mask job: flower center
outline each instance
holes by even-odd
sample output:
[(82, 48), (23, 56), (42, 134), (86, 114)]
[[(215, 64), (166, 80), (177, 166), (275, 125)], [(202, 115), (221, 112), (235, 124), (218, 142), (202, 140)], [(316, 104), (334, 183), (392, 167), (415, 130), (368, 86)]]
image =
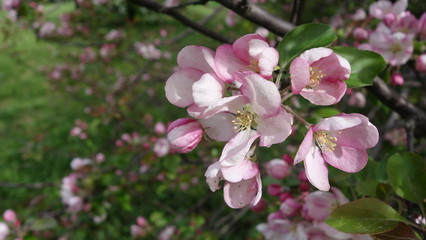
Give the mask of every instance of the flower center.
[(322, 71), (317, 68), (319, 67), (314, 66), (309, 68), (310, 72), (310, 79), (307, 87), (310, 88), (311, 88), (317, 85), (326, 75)]
[(316, 131), (318, 132), (314, 132), (314, 136), (316, 143), (321, 150), (324, 151), (328, 151), (333, 152), (335, 148), (336, 144), (337, 138), (332, 136), (330, 132), (324, 131)]
[(259, 73), (260, 71), (259, 64), (258, 66), (259, 62), (259, 61), (255, 59), (251, 59), (250, 62), (249, 68), (255, 72)]
[(235, 119), (231, 122), (235, 124), (234, 129), (236, 132), (240, 132), (248, 129), (255, 128), (256, 124), (255, 122), (255, 118), (257, 115), (251, 111), (249, 107), (245, 107), (240, 111), (239, 109), (235, 115)]
[(402, 49), (401, 45), (397, 43), (393, 43), (395, 44), (392, 44), (391, 48), (391, 52), (395, 54), (401, 51)]

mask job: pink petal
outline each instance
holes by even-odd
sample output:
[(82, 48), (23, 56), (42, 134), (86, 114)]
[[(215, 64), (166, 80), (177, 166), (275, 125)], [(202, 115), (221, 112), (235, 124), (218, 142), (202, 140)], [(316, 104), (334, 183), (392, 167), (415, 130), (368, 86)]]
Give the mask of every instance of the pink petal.
[(312, 146), (314, 146), (313, 131), (313, 129), (312, 126), (306, 134), (305, 137), (300, 146), (298, 150), (294, 159), (294, 165), (300, 162), (305, 160), (308, 154), (311, 150)]
[(339, 81), (331, 82), (322, 80), (320, 83), (311, 89), (304, 88), (300, 93), (301, 97), (302, 96), (313, 104), (325, 106), (334, 104), (340, 101), (345, 94), (347, 87), (345, 82)]
[(194, 68), (202, 71), (206, 73), (211, 73), (215, 71), (215, 64), (214, 60), (215, 56), (214, 52), (211, 49), (201, 46), (190, 45), (185, 47), (178, 53), (177, 60), (178, 65), (182, 68)]
[(268, 79), (270, 78), (274, 69), (277, 65), (279, 60), (279, 55), (276, 49), (271, 47), (267, 47), (261, 54), (258, 63), (260, 74), (264, 77)]
[(246, 155), (249, 151), (252, 144), (259, 136), (256, 131), (252, 130), (247, 130), (240, 132), (231, 139), (225, 146), (223, 150), (220, 158), (221, 166), (225, 167), (229, 166), (233, 166), (238, 164), (245, 159)]
[(349, 173), (357, 172), (364, 168), (368, 161), (368, 155), (365, 149), (357, 149), (340, 145), (336, 145), (333, 151), (323, 151), (322, 154), (325, 161), (334, 167), (346, 172), (351, 172)]
[(321, 80), (326, 81), (333, 81), (344, 80), (348, 79), (350, 74), (351, 68), (349, 62), (344, 58), (334, 53), (333, 53), (328, 56), (320, 59), (312, 64), (311, 66), (314, 67), (318, 67), (318, 69), (326, 76)]
[(249, 66), (236, 56), (233, 51), (232, 46), (228, 44), (223, 44), (217, 48), (216, 52), (215, 61), (218, 76), (225, 81), (229, 83), (233, 83), (233, 75), (240, 71), (245, 71), (250, 70)]
[(296, 57), (292, 62), (289, 69), (290, 69), (292, 91), (294, 94), (298, 94), (309, 84), (310, 78), (310, 66), (308, 62), (302, 58), (300, 57)]
[(279, 113), (276, 116), (268, 118), (258, 118), (257, 121), (258, 126), (257, 127), (257, 131), (260, 135), (260, 139), (259, 146), (269, 147), (273, 144), (281, 143), (290, 135), (292, 131), (291, 126), (293, 123), (293, 119), (292, 115), (286, 112), (285, 110), (281, 109)]
[(208, 73), (202, 76), (199, 80), (192, 85), (193, 98), (195, 103), (200, 107), (207, 107), (218, 101), (222, 99), (225, 86), (224, 82), (222, 80), (218, 79), (216, 75)]
[(195, 104), (191, 104), (187, 109), (188, 115), (194, 118), (199, 119), (200, 119), (206, 108), (204, 107), (200, 107), (194, 103)]
[(205, 175), (206, 179), (206, 181), (208, 184), (212, 192), (214, 192), (219, 189), (220, 189), (219, 183), (223, 178), (221, 171), (221, 167), (219, 163), (220, 162), (214, 162), (216, 163), (210, 165), (206, 171)]
[(319, 123), (315, 125), (314, 130), (315, 131), (325, 130), (326, 131), (339, 131), (351, 128), (361, 124), (363, 120), (356, 115), (348, 114), (340, 114), (329, 118), (322, 119)]
[(322, 58), (326, 57), (332, 54), (334, 52), (331, 49), (322, 47), (317, 47), (319, 48), (315, 48), (307, 50), (300, 55), (300, 57), (308, 62), (309, 64), (310, 65), (315, 62)]
[(337, 144), (340, 145), (354, 148), (359, 149), (366, 149), (374, 147), (377, 143), (379, 138), (379, 134), (377, 129), (374, 125), (369, 122), (368, 118), (360, 114), (353, 113), (355, 114), (340, 114), (339, 117), (347, 119), (348, 118), (357, 118), (361, 120), (361, 123), (349, 128), (344, 129), (333, 135), (337, 138)]
[(309, 152), (306, 157), (305, 162), (305, 169), (307, 177), (311, 184), (317, 188), (322, 191), (329, 191), (330, 187), (328, 179), (328, 171), (327, 166), (322, 156), (321, 157), (321, 152), (319, 148), (316, 146), (312, 146)]
[(166, 97), (169, 101), (171, 103), (179, 107), (184, 107), (188, 106), (193, 103), (192, 90), (192, 84), (198, 81), (203, 74), (201, 71), (194, 69), (186, 68), (188, 69), (182, 69), (176, 72), (170, 76), (166, 83), (165, 87), (165, 91)]
[(250, 179), (246, 180), (236, 183), (226, 182), (224, 186), (224, 199), (228, 206), (232, 208), (242, 208), (255, 201), (259, 191), (259, 187), (258, 183), (254, 177)]
[(213, 139), (217, 141), (228, 141), (233, 137), (236, 135), (234, 128), (235, 125), (231, 122), (235, 118), (232, 114), (228, 113), (218, 113), (207, 119), (204, 119), (200, 120), (201, 125), (203, 126), (204, 130), (208, 137)]
[(201, 117), (204, 119), (210, 118), (212, 116), (221, 112), (227, 112), (236, 113), (237, 111), (242, 109), (244, 105), (248, 103), (248, 98), (242, 95), (234, 95), (234, 96), (222, 98), (222, 99), (216, 102), (216, 104), (209, 106), (204, 112)]
[(260, 56), (265, 49), (269, 48), (269, 44), (266, 41), (258, 39), (252, 39), (248, 41), (249, 46), (248, 50), (249, 56), (250, 58), (259, 59)]
[(266, 80), (258, 74), (252, 74), (245, 77), (242, 85), (240, 89), (242, 94), (248, 98), (251, 107), (254, 112), (260, 116), (264, 118), (275, 116), (280, 111), (281, 107), (281, 99), (280, 94), (276, 86), (273, 82)]
[(251, 161), (247, 159), (245, 159), (238, 164), (234, 166), (226, 167), (222, 167), (221, 169), (223, 177), (225, 180), (230, 182), (235, 183), (239, 182), (243, 180), (247, 180), (254, 177), (259, 173), (259, 169), (257, 163)]
[[(252, 57), (249, 52), (250, 50), (250, 41), (254, 39), (257, 39), (262, 40), (266, 42), (264, 38), (258, 34), (248, 34), (236, 40), (232, 46), (233, 50), (233, 51), (237, 57), (244, 61), (246, 64), (250, 64)], [(258, 43), (257, 45), (256, 42), (253, 42), (251, 47), (258, 47)], [(253, 54), (257, 53), (255, 49), (252, 50)]]

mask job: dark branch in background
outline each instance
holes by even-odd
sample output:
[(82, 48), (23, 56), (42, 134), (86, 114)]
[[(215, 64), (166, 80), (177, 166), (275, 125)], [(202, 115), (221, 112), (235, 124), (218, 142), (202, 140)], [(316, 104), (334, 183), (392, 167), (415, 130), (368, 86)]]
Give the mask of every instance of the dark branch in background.
[(297, 25), (298, 25), (299, 21), (301, 17), (301, 15), (303, 11), (304, 4), (304, 0), (293, 0), (292, 10), (290, 19), (292, 24)]
[(254, 23), (267, 29), (273, 33), (280, 36), (284, 36), (284, 35), (295, 27), (294, 25), (276, 16), (275, 16), (256, 5), (247, 0), (214, 0), (241, 16)]
[(366, 88), (372, 93), (384, 104), (391, 109), (395, 111), (404, 119), (408, 121), (414, 121), (415, 126), (417, 131), (416, 132), (422, 135), (426, 135), (426, 113), (402, 97), (396, 92), (388, 87), (388, 86), (384, 81), (379, 78), (375, 78), (372, 86)]
[(0, 188), (22, 188), (37, 189), (41, 188), (52, 187), (56, 186), (56, 184), (47, 182), (48, 183), (20, 183), (4, 182), (0, 182)]
[(156, 12), (166, 14), (172, 17), (178, 21), (191, 28), (211, 38), (224, 43), (231, 43), (231, 41), (223, 36), (197, 23), (189, 19), (176, 10), (167, 8), (160, 4), (152, 0), (130, 0), (131, 2), (135, 4), (149, 9)]
[(193, 1), (182, 3), (178, 5), (168, 7), (164, 7), (163, 11), (166, 10), (177, 9), (192, 5), (202, 5), (206, 4), (209, 0), (196, 0), (194, 1)]

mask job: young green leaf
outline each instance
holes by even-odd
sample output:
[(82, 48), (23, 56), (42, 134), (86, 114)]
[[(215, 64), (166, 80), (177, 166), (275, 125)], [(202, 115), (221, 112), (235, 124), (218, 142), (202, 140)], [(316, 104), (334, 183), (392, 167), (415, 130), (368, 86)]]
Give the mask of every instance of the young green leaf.
[(283, 67), (287, 66), (293, 59), (305, 51), (312, 48), (320, 47), (324, 47), (329, 45), (335, 41), (337, 37), (335, 32), (331, 26), (323, 24), (313, 23), (308, 24), (300, 25), (285, 35), (279, 44), (277, 48), (280, 55), (280, 59), (279, 64)]
[(336, 208), (332, 213), (325, 221), (330, 226), (342, 232), (357, 234), (377, 234), (389, 231), (396, 227), (401, 222), (405, 222), (407, 221), (397, 212), (391, 207), (385, 203), (375, 198), (364, 198), (347, 203)]
[(351, 47), (333, 47), (332, 49), (338, 54), (348, 60), (351, 66), (351, 71), (350, 78), (346, 82), (347, 86), (350, 88), (372, 85), (374, 78), (386, 68), (386, 64), (382, 56), (376, 53), (371, 51), (361, 50)]
[(414, 202), (421, 203), (426, 197), (426, 190), (425, 186), (426, 182), (426, 171), (425, 173), (426, 165), (424, 159), (420, 156), (414, 153), (406, 152), (400, 152), (392, 155), (388, 160), (387, 165), (387, 169), (389, 180), (389, 182), (392, 186), (397, 194), (402, 197)]

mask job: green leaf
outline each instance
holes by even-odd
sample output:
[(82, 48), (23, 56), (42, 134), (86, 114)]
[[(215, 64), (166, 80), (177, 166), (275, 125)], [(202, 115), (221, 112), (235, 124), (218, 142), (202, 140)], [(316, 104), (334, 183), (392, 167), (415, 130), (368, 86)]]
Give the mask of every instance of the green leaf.
[(361, 195), (363, 195), (375, 197), (376, 195), (376, 189), (379, 181), (375, 180), (368, 179), (360, 182), (355, 186), (356, 191)]
[(399, 222), (406, 222), (406, 220), (391, 207), (385, 203), (375, 198), (363, 198), (337, 207), (325, 221), (327, 224), (336, 229), (343, 232), (355, 234), (377, 234), (389, 231), (396, 227)]
[(329, 45), (335, 41), (337, 37), (335, 32), (331, 26), (323, 24), (313, 23), (308, 24), (300, 25), (285, 35), (279, 44), (277, 49), (280, 55), (280, 66), (284, 67), (296, 57), (305, 51), (312, 48), (320, 47), (324, 47)]
[(364, 86), (371, 85), (375, 77), (385, 69), (386, 65), (384, 60), (381, 55), (371, 51), (361, 50), (351, 47), (333, 47), (332, 49), (338, 54), (348, 60), (351, 66), (351, 71), (350, 78), (346, 82), (348, 87), (351, 88)]
[(326, 118), (331, 117), (337, 115), (341, 113), (338, 109), (331, 107), (322, 107), (320, 108), (315, 110), (313, 114), (314, 117), (322, 118)]
[(406, 224), (404, 223), (399, 223), (395, 228), (390, 231), (384, 233), (372, 235), (373, 240), (402, 240), (400, 239), (409, 240), (419, 240), (416, 236), (414, 231)]
[(387, 169), (389, 180), (389, 182), (392, 186), (397, 194), (402, 197), (414, 202), (421, 203), (426, 197), (426, 186), (425, 188), (426, 180), (425, 163), (424, 159), (420, 156), (414, 153), (406, 152), (402, 152), (393, 154), (388, 160), (387, 165)]

